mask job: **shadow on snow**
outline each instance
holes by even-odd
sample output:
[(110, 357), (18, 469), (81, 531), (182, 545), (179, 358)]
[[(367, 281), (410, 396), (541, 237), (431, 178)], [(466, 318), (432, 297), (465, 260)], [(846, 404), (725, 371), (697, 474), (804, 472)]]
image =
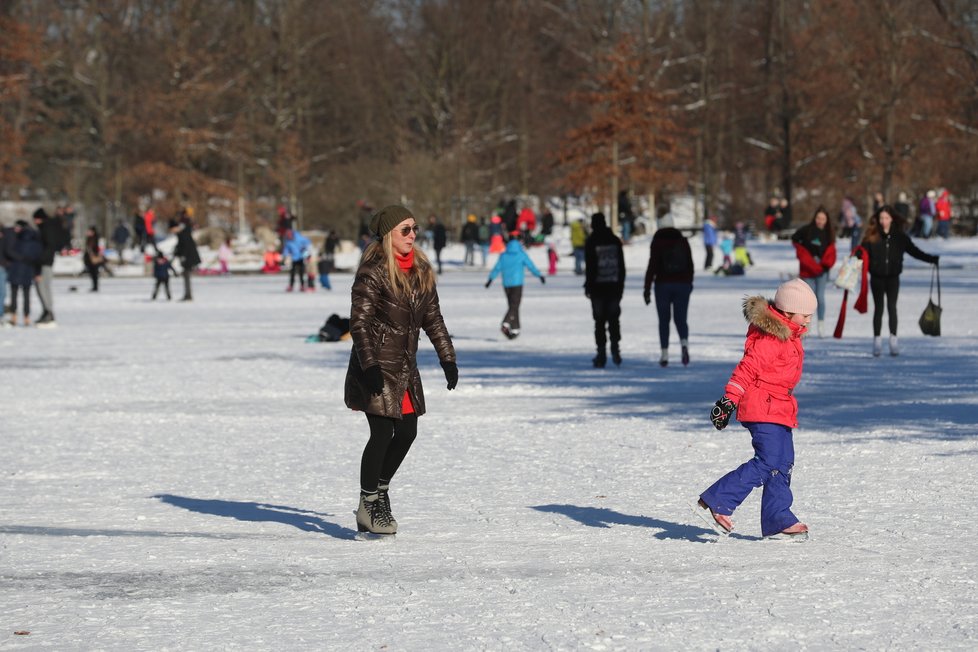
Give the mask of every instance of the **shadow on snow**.
[[(658, 539), (681, 540), (700, 543), (713, 542), (718, 535), (712, 529), (667, 521), (651, 517), (624, 514), (607, 508), (580, 506), (565, 504), (534, 505), (530, 508), (543, 512), (561, 514), (589, 527), (606, 528), (616, 525), (653, 528), (659, 530), (653, 536)], [(731, 538), (756, 539), (747, 535), (731, 534)]]
[(233, 518), (237, 520), (249, 522), (273, 522), (292, 526), (304, 531), (321, 533), (335, 538), (353, 540), (356, 536), (356, 531), (326, 520), (321, 517), (329, 515), (291, 507), (252, 502), (194, 498), (164, 494), (158, 494), (151, 497), (158, 499), (162, 502), (197, 513)]

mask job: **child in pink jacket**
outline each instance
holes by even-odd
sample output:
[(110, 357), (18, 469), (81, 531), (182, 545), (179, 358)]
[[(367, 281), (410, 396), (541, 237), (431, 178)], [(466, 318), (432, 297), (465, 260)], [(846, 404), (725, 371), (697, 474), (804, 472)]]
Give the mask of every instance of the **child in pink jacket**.
[(797, 426), (797, 403), (792, 391), (801, 378), (804, 354), (801, 338), (817, 308), (817, 299), (810, 287), (798, 278), (782, 284), (778, 289), (773, 302), (759, 296), (746, 298), (742, 308), (749, 325), (743, 356), (726, 385), (724, 397), (716, 402), (711, 415), (714, 426), (719, 430), (725, 428), (735, 410), (738, 419), (751, 433), (754, 457), (726, 475), (701, 494), (698, 507), (709, 510), (713, 520), (724, 533), (733, 530), (732, 514), (754, 488), (762, 486), (761, 523), (762, 536), (806, 540), (808, 529), (790, 510), (793, 500), (790, 484), (794, 461), (792, 428)]

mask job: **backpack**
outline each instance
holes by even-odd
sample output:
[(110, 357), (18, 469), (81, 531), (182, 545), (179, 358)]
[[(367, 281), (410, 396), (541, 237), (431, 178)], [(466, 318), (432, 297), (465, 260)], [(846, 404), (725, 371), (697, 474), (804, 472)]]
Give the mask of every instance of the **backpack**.
[(350, 334), (350, 320), (347, 318), (342, 318), (336, 314), (331, 314), (320, 329), (318, 335), (321, 342), (332, 342), (339, 341)]

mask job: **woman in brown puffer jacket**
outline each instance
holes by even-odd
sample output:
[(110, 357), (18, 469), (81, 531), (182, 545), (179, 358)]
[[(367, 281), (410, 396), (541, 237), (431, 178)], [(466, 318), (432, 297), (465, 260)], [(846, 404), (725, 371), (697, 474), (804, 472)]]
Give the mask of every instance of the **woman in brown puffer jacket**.
[(423, 253), (413, 245), (419, 229), (411, 212), (402, 206), (394, 205), (379, 210), (371, 219), (370, 230), (377, 238), (364, 251), (353, 283), (350, 328), (353, 344), (345, 385), (345, 403), (352, 409), (365, 412), (371, 434), (362, 455), (360, 474), (361, 489), (357, 520), (358, 531), (379, 534), (394, 534), (398, 526), (392, 515), (388, 493), (390, 482), (414, 441), (417, 431), (417, 418), (425, 412), (424, 396), (416, 359), (420, 330), (424, 330), (434, 346), (445, 374), (448, 390), (454, 389), (458, 379), (455, 351), (441, 314), (432, 266)]

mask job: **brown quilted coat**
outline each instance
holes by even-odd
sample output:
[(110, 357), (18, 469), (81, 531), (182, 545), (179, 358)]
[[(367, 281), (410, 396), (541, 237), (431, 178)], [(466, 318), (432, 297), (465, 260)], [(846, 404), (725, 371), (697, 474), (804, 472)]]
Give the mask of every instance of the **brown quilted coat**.
[[(352, 305), (350, 327), (353, 345), (345, 383), (345, 402), (348, 408), (400, 420), (403, 394), (408, 390), (416, 415), (425, 414), (424, 394), (416, 360), (420, 331), (424, 330), (433, 345), (441, 362), (456, 362), (455, 352), (441, 313), (437, 291), (425, 292), (415, 291), (409, 297), (399, 298), (392, 291), (382, 259), (372, 263), (364, 263), (359, 268), (352, 289)], [(371, 396), (364, 383), (363, 370), (379, 363), (384, 379), (384, 391), (379, 395)]]

